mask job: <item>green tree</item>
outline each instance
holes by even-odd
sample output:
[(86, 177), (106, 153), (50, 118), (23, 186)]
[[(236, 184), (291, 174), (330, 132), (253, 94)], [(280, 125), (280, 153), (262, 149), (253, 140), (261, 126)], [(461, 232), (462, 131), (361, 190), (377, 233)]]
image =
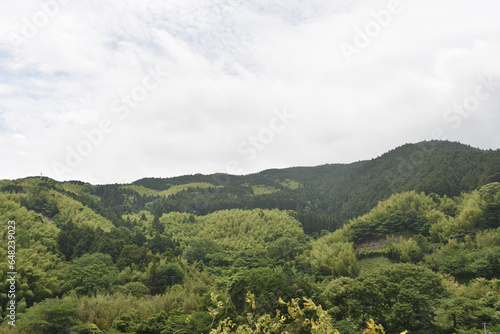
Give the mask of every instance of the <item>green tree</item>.
[(170, 256), (175, 255), (177, 251), (177, 244), (172, 238), (170, 235), (165, 237), (155, 232), (155, 236), (149, 241), (149, 248), (154, 255), (159, 254), (161, 254), (165, 252), (168, 252)]
[(163, 292), (163, 290), (160, 281), (160, 276), (158, 270), (159, 263), (159, 259), (158, 258), (154, 258), (148, 269), (148, 275), (146, 280), (146, 284), (147, 286), (150, 290), (152, 294), (159, 294)]
[(490, 323), (495, 310), (486, 308), (480, 301), (471, 299), (461, 296), (453, 296), (453, 297), (443, 300), (438, 309), (436, 318), (439, 325), (443, 328), (451, 328), (455, 331), (460, 330), (467, 330), (480, 328), (484, 322)]
[(155, 215), (153, 219), (152, 226), (152, 227), (157, 233), (161, 234), (163, 233), (165, 229), (165, 225), (160, 222), (159, 216)]
[(168, 263), (166, 264), (161, 264), (158, 268), (159, 281), (162, 292), (164, 291), (166, 287), (175, 285), (176, 284), (183, 284), (185, 274), (181, 267), (176, 263)]
[(149, 288), (142, 283), (140, 282), (130, 282), (123, 286), (122, 291), (122, 292), (126, 294), (130, 294), (135, 297), (142, 297), (150, 294), (150, 292)]
[(304, 249), (304, 245), (299, 242), (296, 238), (281, 237), (273, 242), (268, 246), (268, 256), (272, 259), (276, 261), (285, 262), (289, 261), (294, 260), (296, 256), (302, 253)]
[(121, 333), (132, 333), (136, 332), (137, 325), (134, 320), (132, 316), (128, 314), (123, 314), (116, 318), (113, 322), (113, 328), (117, 330)]
[(139, 247), (136, 245), (125, 245), (123, 248), (117, 261), (117, 267), (121, 270), (128, 266), (132, 266), (133, 263), (139, 267), (142, 271), (147, 265), (151, 259), (151, 255), (147, 253), (150, 251), (145, 247)]
[(328, 309), (329, 313), (333, 315), (334, 319), (338, 320), (342, 320), (347, 318), (347, 309), (349, 294), (348, 288), (353, 281), (353, 279), (349, 277), (340, 277), (333, 280), (329, 283), (324, 291), (323, 290), (322, 297), (324, 298), (325, 302), (324, 306)]
[(51, 334), (92, 333), (89, 325), (83, 324), (77, 315), (75, 302), (56, 299), (48, 299), (29, 309), (20, 319), (18, 323), (19, 328), (25, 333), (38, 334)]
[(494, 278), (498, 277), (500, 274), (500, 247), (492, 247), (494, 248), (485, 249), (477, 253), (476, 260), (469, 266), (470, 270), (474, 275), (475, 277)]
[(65, 257), (67, 261), (70, 261), (73, 256), (74, 250), (76, 245), (81, 238), (80, 229), (77, 229), (71, 219), (70, 221), (62, 226), (59, 234), (57, 238), (58, 247), (61, 252)]
[(371, 318), (380, 320), (383, 325), (391, 332), (405, 330), (424, 329), (430, 326), (433, 318), (435, 301), (443, 292), (441, 277), (426, 267), (410, 264), (402, 263), (384, 267), (360, 276), (347, 286), (348, 296), (348, 312), (353, 319), (357, 319), (359, 325), (361, 326)]
[(74, 260), (72, 265), (67, 270), (65, 276), (65, 282), (63, 285), (62, 290), (66, 292), (73, 290), (80, 295), (97, 295), (97, 293), (113, 292), (113, 285), (117, 282), (118, 276), (118, 270), (114, 264), (110, 255), (99, 253), (95, 253), (93, 254), (86, 254), (80, 258)]

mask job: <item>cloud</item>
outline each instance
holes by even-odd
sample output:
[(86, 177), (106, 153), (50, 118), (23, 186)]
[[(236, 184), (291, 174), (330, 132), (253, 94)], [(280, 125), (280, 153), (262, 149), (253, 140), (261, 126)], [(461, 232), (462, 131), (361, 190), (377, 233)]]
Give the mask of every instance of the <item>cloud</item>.
[[(114, 0), (84, 2), (51, 0), (41, 3), (29, 0), (22, 4), (8, 0), (0, 4), (0, 77), (0, 152), (5, 164), (1, 178), (14, 178), (43, 173), (57, 179), (78, 179), (98, 183), (130, 181), (147, 176), (169, 176), (190, 173), (226, 172), (228, 164), (236, 161), (241, 173), (251, 173), (267, 168), (354, 161), (372, 158), (403, 143), (431, 139), (434, 130), (441, 129), (447, 138), (484, 148), (498, 148), (500, 141), (498, 130), (499, 89), (495, 89), (468, 117), (445, 113), (473, 93), (481, 78), (492, 76), (500, 80), (498, 23), (497, 14), (500, 4), (495, 2), (445, 1), (326, 1), (171, 1), (149, 0), (134, 3)], [(295, 116), (281, 131), (272, 133), (272, 140), (265, 139), (276, 111), (285, 109)], [(68, 153), (87, 148), (79, 163), (67, 166)], [(51, 4), (54, 11), (47, 22), (35, 21), (43, 16), (44, 5)], [(358, 48), (348, 61), (341, 47), (344, 43)], [(99, 136), (100, 126), (111, 121), (112, 130)], [(28, 38), (22, 34), (31, 23), (36, 28)], [(54, 168), (54, 163), (68, 167), (61, 175)], [(13, 36), (23, 37), (22, 44), (13, 45)], [(401, 9), (387, 17), (395, 3)], [(359, 43), (364, 37), (367, 45), (359, 48)], [(95, 134), (94, 143), (88, 138), (89, 132)]]

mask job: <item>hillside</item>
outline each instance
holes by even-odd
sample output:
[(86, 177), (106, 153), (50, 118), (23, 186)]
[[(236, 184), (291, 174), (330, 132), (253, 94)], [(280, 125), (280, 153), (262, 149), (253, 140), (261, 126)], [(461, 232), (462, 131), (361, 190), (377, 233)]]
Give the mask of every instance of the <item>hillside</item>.
[[(451, 197), (460, 195), (464, 191), (472, 191), (487, 183), (500, 181), (500, 150), (484, 151), (457, 143), (437, 141), (407, 144), (371, 160), (345, 164), (333, 164), (314, 167), (298, 167), (268, 170), (255, 174), (240, 176), (223, 174), (203, 175), (199, 174), (168, 178), (147, 178), (136, 181), (131, 185), (80, 186), (86, 190), (76, 198), (101, 211), (108, 211), (107, 219), (113, 219), (112, 211), (119, 215), (141, 211), (144, 205), (155, 208), (156, 214), (180, 211), (200, 215), (227, 209), (266, 209), (295, 210), (306, 234), (319, 234), (323, 230), (332, 231), (341, 226), (350, 219), (367, 212), (379, 202), (394, 193), (413, 190)], [(101, 200), (97, 202), (88, 197), (82, 197), (87, 193), (96, 196)]]
[[(243, 327), (267, 326), (292, 333), (313, 333), (312, 321), (293, 321), (301, 314), (346, 333), (359, 333), (371, 317), (394, 334), (404, 330), (451, 333), (479, 333), (485, 321), (491, 331), (500, 331), (500, 151), (484, 151), (451, 142), (427, 142), (402, 146), (374, 159), (355, 163), (267, 170), (256, 174), (239, 176), (221, 174), (141, 179), (131, 184), (93, 185), (79, 181), (59, 182), (46, 178), (30, 178), (0, 181), (1, 254), (2, 262), (0, 303), (3, 320), (0, 333), (109, 333), (163, 334), (184, 330), (192, 333), (229, 332), (227, 318)], [(13, 268), (17, 271), (15, 289), (16, 327), (9, 326), (10, 284), (8, 274)], [(314, 300), (321, 310), (295, 299), (303, 297)], [(310, 310), (302, 314), (297, 309), (302, 307)], [(274, 317), (277, 309), (284, 318)]]

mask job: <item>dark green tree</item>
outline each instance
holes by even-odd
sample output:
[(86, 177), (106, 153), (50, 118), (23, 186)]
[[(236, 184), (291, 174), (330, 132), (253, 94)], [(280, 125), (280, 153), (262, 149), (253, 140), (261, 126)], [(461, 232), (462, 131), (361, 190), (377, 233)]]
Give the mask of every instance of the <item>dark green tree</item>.
[(168, 264), (163, 264), (158, 267), (158, 272), (160, 288), (162, 292), (169, 286), (172, 286), (176, 284), (183, 284), (185, 274), (181, 267), (176, 263), (166, 263)]
[(65, 257), (67, 261), (71, 260), (73, 256), (75, 246), (78, 242), (82, 236), (79, 237), (78, 230), (75, 226), (71, 219), (69, 222), (63, 225), (57, 239), (57, 242), (59, 250)]
[(148, 253), (148, 249), (145, 247), (139, 247), (136, 245), (125, 245), (122, 250), (116, 264), (119, 270), (123, 270), (124, 268), (133, 264), (137, 265), (142, 271), (151, 260), (151, 256)]
[(73, 290), (80, 295), (97, 295), (97, 293), (109, 293), (113, 291), (114, 285), (117, 281), (118, 277), (118, 271), (109, 254), (95, 253), (93, 254), (86, 254), (79, 258), (74, 260), (72, 265), (67, 270), (65, 276), (65, 283), (63, 284), (62, 291), (67, 292)]
[(164, 224), (161, 223), (159, 219), (159, 216), (155, 215), (153, 219), (152, 226), (152, 227), (158, 234), (162, 234), (164, 232), (165, 228)]
[(357, 319), (359, 325), (362, 326), (371, 318), (379, 320), (389, 332), (408, 330), (424, 329), (431, 326), (434, 313), (435, 300), (439, 298), (444, 291), (440, 276), (424, 266), (403, 263), (387, 266), (360, 276), (347, 286), (348, 302), (348, 312), (352, 319)]

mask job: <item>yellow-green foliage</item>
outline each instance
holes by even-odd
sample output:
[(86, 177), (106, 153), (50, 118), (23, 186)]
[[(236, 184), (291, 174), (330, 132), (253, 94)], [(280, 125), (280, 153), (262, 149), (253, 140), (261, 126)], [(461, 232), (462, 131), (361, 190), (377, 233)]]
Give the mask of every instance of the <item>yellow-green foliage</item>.
[(0, 180), (0, 188), (11, 185), (14, 185), (14, 182), (11, 181), (6, 179), (2, 179), (4, 180)]
[(360, 272), (367, 273), (371, 271), (373, 271), (385, 266), (389, 265), (393, 263), (393, 261), (392, 261), (386, 257), (381, 256), (379, 257), (370, 257), (359, 260)]
[(338, 229), (333, 232), (327, 234), (322, 237), (323, 240), (328, 243), (346, 242), (348, 241), (350, 229), (349, 224), (345, 224), (342, 228)]
[(21, 207), (19, 203), (11, 199), (14, 195), (8, 195), (0, 193), (0, 233), (3, 235), (2, 240), (6, 241), (7, 223), (8, 221), (12, 220), (16, 221), (16, 246), (24, 248), (29, 248), (32, 242), (39, 242), (51, 249), (55, 249), (58, 230), (56, 226), (51, 221), (44, 221), (41, 215), (32, 211), (28, 211), (25, 207)]
[(190, 273), (182, 286), (177, 285), (166, 290), (164, 294), (145, 298), (139, 298), (121, 293), (116, 293), (105, 298), (99, 297), (86, 297), (79, 299), (79, 315), (84, 322), (96, 324), (101, 330), (106, 330), (110, 328), (114, 319), (121, 315), (126, 314), (131, 316), (138, 322), (145, 320), (160, 312), (168, 313), (173, 310), (178, 309), (182, 310), (186, 314), (191, 314), (198, 310), (199, 302), (202, 295), (209, 292), (211, 288), (212, 282), (208, 274), (204, 272), (200, 272), (193, 267), (186, 268)]
[(82, 185), (74, 183), (66, 182), (68, 183), (62, 183), (61, 186), (65, 191), (75, 193), (73, 194), (80, 195), (85, 192), (88, 192), (90, 186), (91, 187), (93, 186), (89, 185)]
[[(154, 216), (151, 212), (146, 210), (141, 211), (137, 213), (127, 214), (122, 215), (122, 217), (125, 221), (128, 217), (131, 221), (135, 220), (141, 225), (150, 228), (153, 220)], [(141, 218), (143, 215), (143, 213), (146, 218), (145, 222), (143, 219), (141, 222)]]
[(270, 186), (258, 185), (254, 185), (256, 186), (252, 186), (252, 188), (254, 195), (259, 195), (270, 194), (278, 192), (279, 190), (274, 187)]
[(388, 199), (382, 202), (380, 202), (368, 213), (352, 221), (352, 222), (373, 220), (376, 215), (386, 215), (396, 211), (405, 211), (414, 210), (424, 214), (436, 208), (436, 203), (429, 197), (423, 193), (418, 193), (414, 191), (410, 191), (393, 195)]
[(135, 191), (141, 195), (152, 196), (163, 196), (167, 197), (175, 194), (181, 191), (186, 190), (189, 188), (197, 188), (202, 189), (214, 187), (214, 185), (204, 182), (196, 182), (180, 185), (175, 185), (165, 190), (161, 191), (154, 190), (140, 185), (128, 185), (120, 187), (123, 189), (130, 189)]
[(487, 184), (481, 187), (479, 191), (479, 193), (481, 197), (485, 202), (490, 203), (499, 203), (500, 201), (500, 184), (499, 182), (495, 182), (493, 183)]
[(389, 247), (392, 258), (396, 260), (401, 262), (412, 263), (417, 263), (423, 260), (424, 256), (423, 252), (416, 241), (412, 238), (407, 239), (407, 240), (400, 238), (399, 243), (393, 242), (389, 242)]
[[(306, 331), (315, 334), (338, 334), (339, 332), (334, 328), (331, 316), (323, 309), (321, 305), (317, 306), (313, 301), (304, 297), (302, 304), (298, 298), (293, 299), (289, 302), (285, 302), (279, 297), (279, 303), (287, 307), (287, 314), (282, 314), (278, 309), (275, 315), (265, 314), (259, 317), (256, 316), (256, 298), (252, 293), (247, 292), (246, 302), (251, 305), (252, 313), (248, 313), (246, 319), (246, 323), (238, 325), (229, 318), (220, 321), (217, 327), (210, 330), (210, 334), (223, 334), (236, 333), (241, 334), (264, 333), (296, 333)], [(218, 296), (213, 293), (211, 295), (212, 302), (216, 308), (211, 308), (209, 311), (214, 320), (221, 313), (224, 303), (218, 300)], [(311, 313), (314, 314), (311, 318)]]
[(16, 180), (15, 183), (21, 186), (26, 189), (32, 189), (38, 186), (39, 184), (44, 182), (44, 180), (39, 178), (26, 178), (24, 179)]
[[(149, 318), (161, 312), (168, 313), (175, 310), (179, 310), (186, 314), (192, 314), (199, 310), (200, 297), (212, 290), (212, 281), (207, 273), (198, 271), (194, 266), (184, 268), (190, 273), (182, 286), (177, 285), (166, 290), (164, 294), (160, 295), (141, 297), (135, 297), (130, 294), (124, 294), (119, 292), (111, 295), (92, 297), (78, 297), (74, 294), (68, 295), (59, 300), (55, 299), (49, 302), (75, 306), (78, 319), (87, 324), (95, 324), (100, 330), (105, 331), (111, 328), (114, 320), (121, 315), (129, 315), (138, 323)], [(37, 305), (29, 309), (26, 315), (22, 314), (18, 311), (16, 327), (8, 326), (5, 322), (0, 328), (0, 333), (16, 333), (29, 334), (30, 332), (22, 329), (30, 326), (27, 322), (33, 320), (33, 315), (36, 311)]]
[(477, 226), (482, 216), (482, 212), (481, 205), (482, 201), (478, 190), (471, 193), (464, 194), (457, 200), (459, 204), (457, 208), (458, 212), (456, 216), (444, 216), (431, 226), (429, 231), (433, 240), (438, 241), (444, 241), (457, 230), (471, 230)]
[(476, 233), (475, 240), (478, 247), (483, 248), (495, 246), (500, 246), (500, 228), (495, 229), (483, 231), (479, 231)]
[(66, 222), (71, 220), (78, 226), (86, 226), (96, 229), (94, 228), (100, 227), (104, 232), (109, 232), (114, 225), (107, 219), (96, 213), (91, 209), (75, 200), (54, 190), (50, 190), (49, 193), (55, 197), (60, 212), (59, 215), (61, 220)]
[(300, 258), (321, 274), (335, 277), (340, 276), (356, 276), (359, 272), (359, 265), (353, 245), (353, 243), (349, 243), (348, 240), (350, 229), (349, 224), (345, 224), (342, 228), (327, 234), (311, 243), (311, 249), (306, 251)]
[(159, 221), (165, 225), (165, 231), (172, 234), (185, 245), (194, 239), (204, 239), (214, 242), (226, 256), (228, 261), (235, 261), (237, 254), (244, 254), (263, 255), (267, 252), (266, 245), (282, 237), (289, 238), (295, 238), (303, 241), (305, 236), (299, 222), (286, 213), (276, 209), (272, 210), (248, 210), (235, 209), (219, 211), (205, 216), (194, 216), (187, 214), (175, 212), (164, 214)]
[(159, 191), (144, 187), (145, 186), (130, 184), (132, 185), (128, 185), (120, 187), (122, 189), (129, 189), (135, 191), (141, 195), (150, 196), (154, 196), (159, 195), (160, 191)]
[(356, 276), (359, 272), (359, 265), (353, 245), (353, 243), (343, 242), (330, 242), (328, 237), (324, 237), (312, 242), (312, 249), (307, 251), (303, 254), (302, 259), (307, 263), (315, 270), (321, 274), (335, 277), (342, 276)]
[[(388, 200), (381, 202), (366, 214), (351, 220), (340, 231), (336, 231), (336, 236), (329, 236), (337, 241), (346, 240), (346, 236), (357, 242), (375, 236), (392, 234), (404, 232), (414, 234), (426, 232), (427, 227), (431, 238), (435, 242), (445, 242), (456, 233), (461, 233), (472, 230), (480, 226), (483, 218), (483, 210), (489, 205), (500, 205), (500, 182), (484, 185), (480, 190), (464, 193), (459, 197), (452, 199), (447, 197), (437, 198), (413, 191), (393, 195)], [(498, 245), (496, 233), (492, 232), (485, 232), (477, 235), (483, 244)], [(416, 217), (405, 223), (411, 213)]]
[(83, 190), (82, 186), (74, 183), (65, 183), (61, 185), (63, 186), (62, 187), (65, 191), (70, 192), (74, 194), (79, 195), (83, 192)]
[(358, 242), (374, 237), (403, 232), (414, 233), (419, 233), (425, 231), (425, 225), (429, 219), (428, 214), (434, 215), (438, 205), (428, 196), (423, 193), (418, 193), (412, 191), (394, 195), (385, 201), (381, 202), (368, 213), (349, 222), (350, 230), (350, 240)]
[(480, 277), (481, 278), (476, 278), (472, 280), (468, 283), (463, 291), (463, 296), (473, 299), (479, 299), (485, 297), (489, 293), (500, 294), (500, 280), (496, 278), (490, 280)]
[(88, 184), (82, 185), (77, 184), (73, 183), (64, 183), (61, 185), (64, 190), (68, 192), (71, 192), (78, 196), (84, 196), (89, 199), (90, 199), (96, 203), (102, 202), (101, 201), (100, 197), (91, 194), (90, 192), (93, 186)]
[[(90, 185), (85, 185), (81, 186), (76, 184), (68, 183), (60, 185), (56, 183), (52, 180), (35, 178), (16, 180), (16, 183), (25, 189), (28, 193), (10, 194), (10, 199), (14, 200), (19, 203), (36, 197), (45, 196), (55, 202), (59, 211), (58, 220), (62, 222), (67, 222), (71, 220), (76, 224), (95, 228), (99, 227), (105, 231), (109, 232), (113, 225), (110, 221), (99, 215), (92, 210), (78, 201), (73, 199), (57, 190), (65, 190), (70, 191), (78, 195), (84, 195), (91, 198), (96, 201), (101, 201), (98, 197), (90, 194), (89, 189)], [(48, 189), (46, 186), (40, 187), (40, 184), (44, 185), (46, 184), (57, 189)]]
[(470, 281), (466, 284), (461, 284), (457, 282), (453, 276), (444, 273), (442, 282), (447, 291), (454, 296), (459, 296), (466, 297), (471, 299), (478, 300), (484, 297), (489, 293), (500, 294), (500, 280), (496, 278), (490, 280), (483, 278), (476, 278)]
[[(88, 324), (92, 324), (102, 331), (106, 331), (110, 329), (115, 319), (122, 315), (130, 315), (138, 322), (145, 320), (161, 312), (167, 312), (178, 307), (182, 307), (182, 303), (178, 303), (176, 298), (182, 300), (194, 296), (188, 293), (186, 296), (181, 296), (184, 291), (180, 290), (173, 293), (169, 292), (161, 296), (160, 295), (149, 298), (138, 298), (120, 293), (116, 293), (110, 296), (86, 297), (66, 296), (60, 300), (55, 299), (46, 301), (63, 305), (72, 305), (76, 306), (76, 310), (75, 314), (77, 318)], [(43, 303), (28, 309), (27, 314), (18, 314), (16, 326), (12, 327), (4, 323), (0, 329), (0, 333), (8, 333), (31, 334), (30, 330), (30, 322), (38, 307), (42, 307)]]
[(463, 194), (455, 200), (457, 209), (457, 212), (455, 216), (443, 217), (430, 227), (430, 234), (434, 241), (444, 241), (454, 233), (454, 232), (462, 230), (468, 231), (478, 227), (482, 217), (483, 217), (483, 209), (489, 204), (500, 204), (500, 183), (494, 182), (495, 183), (486, 184), (478, 190), (468, 193)]
[[(0, 258), (4, 260), (0, 261), (0, 300), (5, 301), (7, 297), (8, 286), (7, 277), (7, 271), (17, 271), (16, 280), (18, 284), (16, 295), (18, 300), (24, 299), (29, 303), (56, 296), (60, 286), (60, 280), (66, 267), (62, 259), (55, 255), (58, 230), (54, 223), (42, 219), (41, 215), (22, 207), (16, 202), (9, 199), (10, 195), (0, 194), (0, 243)], [(15, 241), (15, 270), (10, 270), (7, 260), (8, 240), (8, 221), (15, 221), (15, 233), (12, 241)]]
[(16, 253), (18, 278), (17, 281), (21, 289), (15, 294), (18, 300), (24, 299), (31, 302), (56, 297), (59, 291), (64, 273), (67, 266), (58, 256), (47, 250), (49, 249), (38, 241), (27, 249), (21, 249)]
[(282, 183), (281, 181), (281, 185), (290, 189), (295, 190), (300, 188), (304, 186), (303, 185), (296, 181), (289, 179), (285, 179)]
[(162, 196), (169, 197), (167, 196), (173, 195), (181, 191), (186, 190), (190, 188), (197, 188), (201, 189), (210, 188), (214, 187), (214, 185), (204, 182), (197, 182), (195, 183), (190, 183), (181, 185), (177, 185), (173, 186), (166, 190), (160, 192), (159, 195)]
[(96, 324), (101, 330), (108, 330), (112, 325), (114, 319), (121, 315), (126, 314), (131, 316), (138, 322), (145, 320), (158, 313), (163, 312), (167, 313), (175, 309), (181, 309), (187, 314), (195, 312), (198, 305), (197, 302), (200, 296), (193, 291), (189, 291), (179, 286), (175, 286), (161, 295), (156, 295), (149, 298), (139, 298), (120, 293), (116, 293), (105, 298), (95, 297), (84, 297), (80, 302), (79, 313), (84, 322)]
[[(235, 333), (239, 334), (276, 333), (300, 333), (307, 332), (313, 334), (341, 334), (334, 326), (332, 316), (320, 305), (316, 305), (312, 300), (305, 297), (301, 300), (298, 298), (293, 298), (290, 302), (286, 302), (279, 298), (279, 303), (286, 307), (286, 312), (284, 313), (277, 309), (276, 314), (266, 314), (259, 316), (256, 315), (256, 297), (248, 291), (245, 301), (250, 305), (252, 312), (247, 313), (245, 322), (239, 325), (234, 322), (229, 318), (219, 321), (217, 328), (211, 328), (209, 334), (224, 334)], [(208, 309), (211, 316), (215, 321), (217, 316), (221, 314), (225, 303), (219, 300), (217, 295), (213, 293), (211, 295), (212, 304), (216, 307)], [(386, 333), (382, 325), (377, 325), (372, 318), (366, 325), (365, 334), (384, 334)], [(407, 334), (406, 330), (400, 334)]]

